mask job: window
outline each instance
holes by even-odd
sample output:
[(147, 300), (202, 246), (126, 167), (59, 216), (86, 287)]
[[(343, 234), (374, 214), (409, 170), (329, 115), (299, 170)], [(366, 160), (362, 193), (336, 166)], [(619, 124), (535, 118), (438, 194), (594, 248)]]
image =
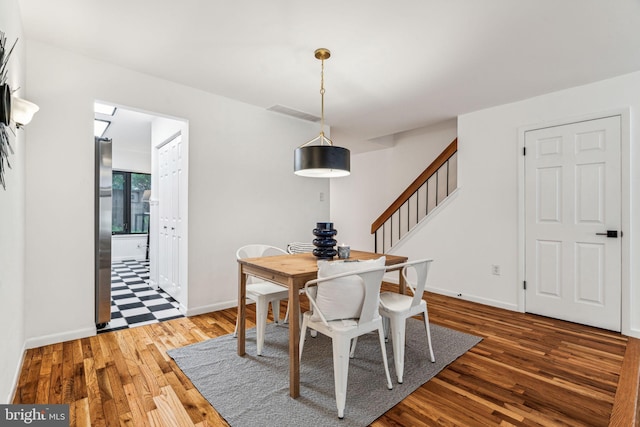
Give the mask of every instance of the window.
[(149, 205), (148, 200), (144, 200), (144, 192), (151, 189), (151, 174), (120, 171), (113, 171), (112, 176), (112, 234), (144, 234), (148, 232), (149, 222)]

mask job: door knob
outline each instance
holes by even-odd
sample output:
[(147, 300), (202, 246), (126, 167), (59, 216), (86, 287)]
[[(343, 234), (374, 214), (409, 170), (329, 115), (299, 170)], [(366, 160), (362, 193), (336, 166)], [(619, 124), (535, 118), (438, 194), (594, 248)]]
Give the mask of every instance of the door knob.
[(607, 232), (605, 233), (596, 233), (596, 235), (601, 235), (606, 236), (609, 238), (617, 238), (618, 236), (618, 231), (616, 230), (607, 230)]

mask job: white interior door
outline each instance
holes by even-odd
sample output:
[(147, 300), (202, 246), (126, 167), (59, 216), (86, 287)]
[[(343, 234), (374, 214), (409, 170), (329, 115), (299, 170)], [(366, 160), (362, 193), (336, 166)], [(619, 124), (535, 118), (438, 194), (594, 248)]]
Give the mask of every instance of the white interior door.
[(169, 230), (171, 219), (171, 188), (170, 183), (169, 160), (170, 151), (168, 143), (160, 148), (158, 153), (160, 177), (159, 178), (159, 235), (158, 258), (159, 285), (163, 290), (166, 289), (170, 281), (171, 253), (170, 235)]
[[(621, 227), (620, 116), (615, 116), (529, 131), (525, 133), (525, 241), (526, 311), (533, 313), (617, 331), (621, 330)], [(617, 233), (617, 237), (607, 236), (607, 230)]]
[(159, 148), (158, 156), (159, 164), (159, 192), (160, 196), (159, 203), (159, 251), (158, 260), (159, 282), (160, 287), (179, 302), (184, 302), (184, 297), (180, 279), (180, 270), (181, 266), (180, 251), (183, 224), (182, 220), (180, 191), (183, 168), (182, 167), (181, 136), (178, 136)]
[(171, 268), (170, 281), (171, 285), (175, 290), (174, 298), (183, 303), (182, 292), (182, 288), (180, 278), (180, 270), (181, 266), (180, 251), (182, 235), (181, 194), (180, 194), (182, 174), (182, 136), (178, 136), (169, 143), (170, 147), (170, 168), (171, 202), (170, 231), (171, 253)]

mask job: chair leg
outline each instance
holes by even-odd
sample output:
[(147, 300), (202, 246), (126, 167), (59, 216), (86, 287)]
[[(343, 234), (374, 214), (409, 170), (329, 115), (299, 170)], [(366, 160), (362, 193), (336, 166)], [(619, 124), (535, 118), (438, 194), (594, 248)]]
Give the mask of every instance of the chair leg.
[[(288, 302), (287, 309), (283, 323), (286, 324), (288, 323), (289, 315), (290, 304)], [(301, 327), (302, 321), (302, 312), (299, 308), (299, 324)]]
[(349, 358), (354, 358), (355, 354), (355, 351), (357, 343), (358, 337), (356, 337), (352, 339), (351, 347), (349, 355)]
[(393, 349), (394, 355), (394, 363), (399, 384), (403, 382), (404, 360), (405, 335), (406, 329), (406, 320), (395, 316), (390, 319)]
[(338, 416), (340, 419), (344, 418), (344, 412), (346, 404), (346, 396), (349, 360), (349, 349), (350, 339), (338, 337), (333, 337), (332, 341), (333, 345), (334, 382), (335, 389), (336, 403), (338, 411)]
[(264, 339), (265, 335), (267, 318), (268, 314), (268, 302), (260, 298), (256, 303), (256, 335), (257, 355), (262, 355), (262, 351), (264, 343)]
[(280, 307), (280, 300), (272, 300), (271, 303), (272, 311), (275, 324), (279, 323)]
[(383, 327), (385, 342), (388, 342), (390, 325), (389, 324), (390, 322), (388, 317), (384, 316), (382, 316)]
[(425, 312), (423, 312), (423, 316), (428, 342), (429, 349), (430, 353), (430, 359), (433, 364), (435, 362), (435, 358), (433, 350), (431, 336), (430, 331), (430, 327), (428, 318), (428, 314), (425, 310)]
[(288, 301), (287, 306), (287, 308), (284, 319), (283, 318), (283, 323), (286, 324), (288, 323), (289, 316), (289, 312), (291, 304)]
[(379, 326), (378, 330), (381, 349), (384, 365), (387, 382), (387, 387), (390, 391), (393, 388), (390, 376), (388, 365), (388, 360), (386, 350), (383, 328)]

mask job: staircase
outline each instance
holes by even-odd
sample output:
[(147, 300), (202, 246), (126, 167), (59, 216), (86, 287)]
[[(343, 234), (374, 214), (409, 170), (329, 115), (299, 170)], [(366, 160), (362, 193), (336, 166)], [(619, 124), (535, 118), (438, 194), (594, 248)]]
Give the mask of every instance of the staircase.
[(372, 224), (370, 233), (375, 235), (375, 253), (386, 253), (425, 218), (457, 188), (457, 137), (402, 193)]

